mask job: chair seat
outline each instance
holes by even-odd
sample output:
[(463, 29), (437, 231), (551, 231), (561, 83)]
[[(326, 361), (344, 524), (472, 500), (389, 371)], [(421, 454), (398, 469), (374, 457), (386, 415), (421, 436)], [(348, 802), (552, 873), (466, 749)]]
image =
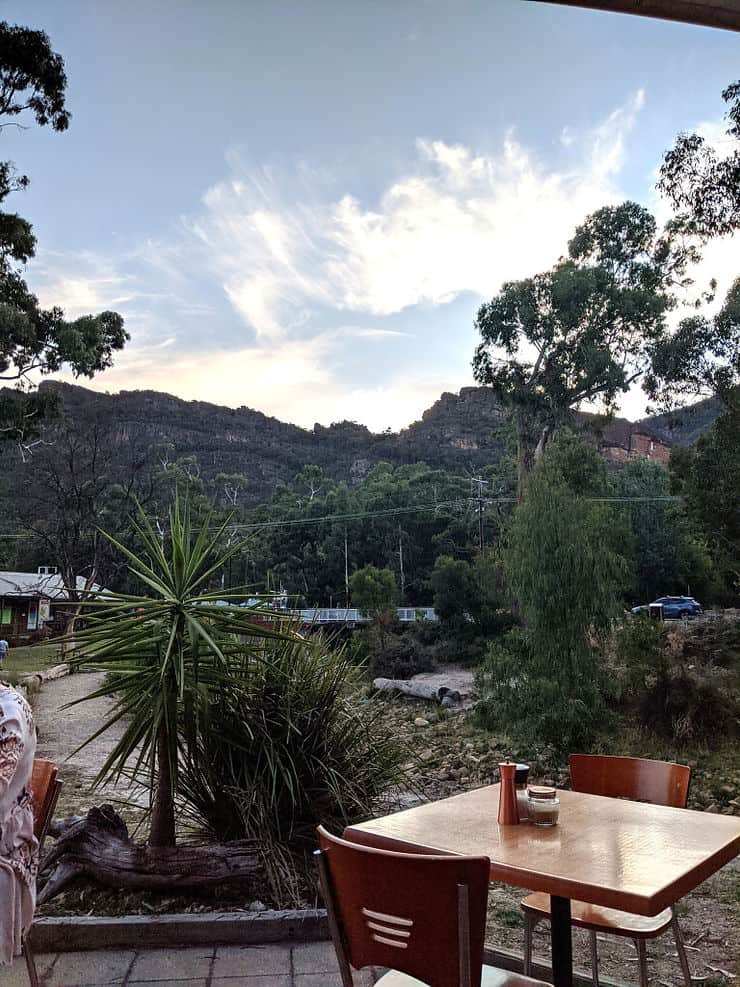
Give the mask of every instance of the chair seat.
[[(571, 921), (573, 926), (596, 931), (602, 931), (635, 939), (649, 939), (659, 937), (672, 923), (672, 913), (670, 909), (666, 909), (655, 916), (643, 916), (572, 900), (571, 905)], [(524, 911), (543, 919), (550, 917), (550, 896), (543, 893), (532, 893), (520, 903)]]
[[(484, 965), (482, 969), (481, 987), (551, 987), (543, 982), (495, 967)], [(396, 971), (389, 971), (376, 982), (376, 987), (427, 987), (422, 982), (406, 974)]]

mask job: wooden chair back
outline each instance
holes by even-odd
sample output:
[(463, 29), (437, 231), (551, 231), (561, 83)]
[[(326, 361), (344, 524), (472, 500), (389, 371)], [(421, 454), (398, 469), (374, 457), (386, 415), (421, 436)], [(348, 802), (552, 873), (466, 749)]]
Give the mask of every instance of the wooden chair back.
[(30, 787), (33, 799), (34, 825), (34, 834), (41, 848), (53, 816), (62, 784), (57, 777), (58, 772), (57, 765), (52, 761), (41, 759), (35, 759), (33, 765)]
[(344, 987), (353, 987), (350, 965), (358, 970), (369, 965), (392, 968), (434, 987), (476, 987), (480, 986), (490, 865), (489, 858), (391, 852), (363, 846), (334, 837), (319, 826), (319, 872), (332, 933), (337, 951)]
[(571, 754), (570, 759), (570, 772), (573, 791), (610, 797), (624, 798), (680, 808), (686, 807), (692, 770), (687, 766), (669, 762), (622, 756)]

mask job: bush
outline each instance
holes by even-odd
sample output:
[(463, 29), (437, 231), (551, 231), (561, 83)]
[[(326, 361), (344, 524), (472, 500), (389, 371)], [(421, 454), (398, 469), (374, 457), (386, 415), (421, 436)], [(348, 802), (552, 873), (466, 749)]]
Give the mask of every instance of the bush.
[(377, 634), (371, 629), (369, 633), (369, 670), (372, 678), (380, 677), (406, 679), (420, 672), (429, 671), (434, 668), (433, 647), (426, 646), (414, 634), (406, 632)]
[(241, 663), (235, 663), (214, 697), (209, 722), (200, 733), (195, 754), (181, 767), (180, 786), (184, 810), (199, 829), (218, 841), (246, 838), (254, 839), (271, 857), (271, 876), (279, 883), (280, 873), (274, 862), (313, 842), (317, 822), (336, 828), (369, 814), (374, 799), (402, 780), (403, 751), (377, 718), (380, 707), (360, 698), (358, 670), (344, 649), (331, 652), (320, 637), (297, 640), (276, 640), (264, 643), (262, 661), (246, 655)]
[(714, 742), (737, 735), (740, 708), (735, 697), (737, 693), (736, 677), (732, 668), (721, 666), (732, 663), (727, 651), (711, 649), (712, 660), (706, 661), (696, 654), (698, 643), (705, 638), (712, 640), (719, 635), (713, 628), (672, 628), (643, 619), (627, 620), (617, 633), (616, 652), (624, 682), (623, 696), (628, 712), (636, 711), (641, 724), (659, 735), (680, 744), (692, 740)]

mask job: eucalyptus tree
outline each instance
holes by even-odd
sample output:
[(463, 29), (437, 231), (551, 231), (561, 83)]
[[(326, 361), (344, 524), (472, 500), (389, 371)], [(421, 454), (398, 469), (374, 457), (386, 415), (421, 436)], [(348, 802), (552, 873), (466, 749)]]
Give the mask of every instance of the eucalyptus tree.
[(633, 201), (597, 210), (578, 227), (568, 246), (568, 255), (549, 270), (519, 281), (505, 283), (494, 298), (480, 307), (474, 324), (482, 337), (472, 361), (476, 381), (491, 385), (513, 414), (517, 446), (518, 495), (521, 500), (527, 475), (542, 456), (551, 434), (572, 418), (572, 414), (583, 402), (597, 402), (610, 413), (620, 397), (651, 370), (653, 350), (670, 334), (665, 315), (676, 305), (675, 290), (689, 285), (685, 275), (687, 264), (698, 257), (695, 248), (668, 233), (660, 233), (653, 215)]
[(671, 202), (677, 211), (677, 224), (686, 232), (707, 239), (732, 233), (740, 228), (740, 79), (727, 87), (721, 95), (728, 107), (726, 113), (727, 127), (722, 149), (718, 150), (706, 135), (681, 133), (677, 138), (673, 148), (666, 153), (661, 167), (658, 188)]

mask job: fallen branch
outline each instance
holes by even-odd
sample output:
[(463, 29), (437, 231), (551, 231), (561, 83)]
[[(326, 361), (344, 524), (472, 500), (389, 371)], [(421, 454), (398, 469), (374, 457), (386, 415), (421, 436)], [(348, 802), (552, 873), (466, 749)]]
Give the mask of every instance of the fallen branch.
[(57, 841), (44, 857), (43, 870), (52, 872), (38, 897), (39, 904), (50, 900), (78, 877), (85, 877), (107, 887), (145, 890), (174, 889), (213, 886), (254, 877), (261, 869), (261, 861), (257, 846), (251, 841), (238, 841), (217, 845), (185, 845), (174, 847), (155, 847), (132, 843), (125, 823), (110, 805), (91, 808), (85, 817), (70, 817), (51, 826), (49, 835), (57, 837)]
[(435, 701), (446, 707), (454, 706), (461, 702), (461, 694), (457, 690), (453, 690), (443, 686), (435, 687), (424, 682), (383, 678), (376, 678), (372, 683), (375, 688), (382, 691), (398, 691), (404, 694), (419, 698)]

